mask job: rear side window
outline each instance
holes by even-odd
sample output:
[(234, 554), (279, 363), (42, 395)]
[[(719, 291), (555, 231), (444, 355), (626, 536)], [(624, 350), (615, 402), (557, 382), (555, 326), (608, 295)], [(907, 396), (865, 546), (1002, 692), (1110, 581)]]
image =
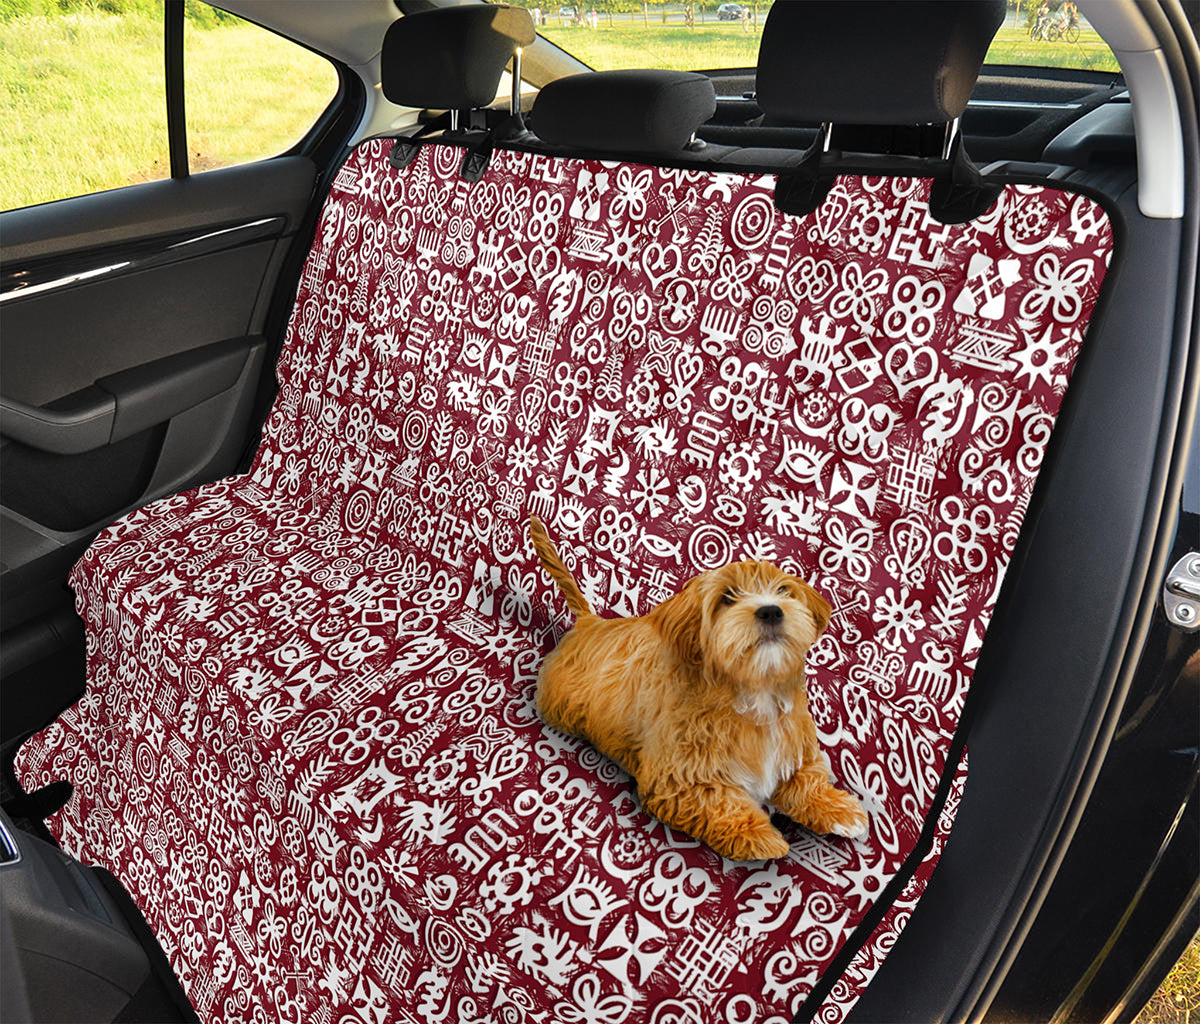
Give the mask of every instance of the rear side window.
[[(164, 53), (165, 4), (158, 0), (0, 0), (0, 209), (11, 209), (170, 177)], [(188, 166), (192, 172), (258, 159), (285, 151), (305, 134), (337, 92), (337, 73), (327, 60), (262, 28), (196, 0), (186, 0), (184, 34), (184, 97), (188, 135)]]
[(239, 17), (201, 3), (187, 3), (184, 33), (184, 66), (187, 133), (190, 169), (194, 172), (236, 164), (279, 154), (300, 140), (332, 100), (339, 86), (335, 68), (321, 56)]
[(52, 0), (0, 0), (0, 77), (4, 78), (0, 101), (0, 208), (7, 209), (151, 180), (169, 176), (163, 52), (163, 15), (152, 8), (111, 11), (81, 3), (62, 8)]
[[(689, 2), (654, 0), (559, 6), (531, 0), (505, 0), (530, 9), (540, 33), (596, 70), (655, 67), (683, 70), (755, 67), (762, 28), (772, 3), (765, 0), (747, 0), (741, 3)], [(1008, 13), (986, 57), (986, 63), (1065, 68), (1110, 72), (1120, 71), (1115, 56), (1079, 11), (1075, 0), (1008, 0)], [(864, 16), (847, 3), (846, 32), (854, 33), (857, 17)]]

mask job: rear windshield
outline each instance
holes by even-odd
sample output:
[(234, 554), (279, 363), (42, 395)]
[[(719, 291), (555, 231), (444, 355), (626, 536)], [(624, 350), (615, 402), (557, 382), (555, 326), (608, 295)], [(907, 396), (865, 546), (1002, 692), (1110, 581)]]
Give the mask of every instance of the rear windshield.
[[(682, 70), (746, 69), (755, 67), (762, 27), (772, 3), (663, 2), (659, 0), (601, 0), (593, 4), (546, 6), (527, 0), (507, 0), (530, 10), (540, 34), (596, 70), (655, 67)], [(987, 64), (1062, 68), (1109, 72), (1120, 71), (1115, 56), (1079, 11), (1074, 0), (1010, 0), (1008, 13), (987, 54)], [(853, 3), (847, 5), (846, 32), (854, 32)]]

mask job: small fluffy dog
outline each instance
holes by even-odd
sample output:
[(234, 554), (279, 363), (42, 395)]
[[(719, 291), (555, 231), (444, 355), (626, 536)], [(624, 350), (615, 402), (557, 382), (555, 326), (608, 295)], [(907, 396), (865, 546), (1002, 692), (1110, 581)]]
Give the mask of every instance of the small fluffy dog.
[(535, 551), (578, 620), (540, 669), (536, 704), (544, 722), (588, 741), (635, 777), (644, 810), (735, 861), (783, 857), (790, 847), (762, 807), (766, 802), (811, 831), (855, 838), (867, 832), (867, 817), (858, 799), (832, 786), (807, 705), (804, 655), (829, 622), (830, 606), (810, 585), (764, 561), (737, 562), (692, 578), (679, 593), (641, 617), (605, 619), (595, 615), (538, 520), (531, 516), (530, 525)]

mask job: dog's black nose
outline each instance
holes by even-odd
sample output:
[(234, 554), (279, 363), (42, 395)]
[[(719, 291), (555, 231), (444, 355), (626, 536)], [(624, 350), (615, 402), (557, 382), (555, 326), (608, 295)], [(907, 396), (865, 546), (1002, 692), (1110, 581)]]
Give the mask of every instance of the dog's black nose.
[(755, 616), (765, 623), (772, 624), (780, 622), (783, 617), (783, 610), (777, 605), (764, 605), (756, 609)]

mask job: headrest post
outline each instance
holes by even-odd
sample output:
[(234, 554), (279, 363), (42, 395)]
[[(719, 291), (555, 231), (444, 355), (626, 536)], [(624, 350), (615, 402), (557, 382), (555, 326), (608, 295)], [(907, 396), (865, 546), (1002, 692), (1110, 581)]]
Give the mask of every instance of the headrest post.
[(459, 112), (457, 108), (451, 108), (449, 112), (450, 118), (450, 131), (455, 131), (458, 129), (459, 121)]
[(521, 65), (522, 49), (519, 45), (514, 51), (512, 61), (511, 84), (510, 114), (515, 116), (521, 113)]
[(949, 160), (953, 149), (954, 142), (958, 135), (960, 128), (960, 118), (957, 117), (946, 123), (941, 156), (943, 160)]
[(821, 123), (820, 129), (821, 153), (829, 153), (831, 147), (831, 143), (833, 124), (832, 122), (827, 121)]

